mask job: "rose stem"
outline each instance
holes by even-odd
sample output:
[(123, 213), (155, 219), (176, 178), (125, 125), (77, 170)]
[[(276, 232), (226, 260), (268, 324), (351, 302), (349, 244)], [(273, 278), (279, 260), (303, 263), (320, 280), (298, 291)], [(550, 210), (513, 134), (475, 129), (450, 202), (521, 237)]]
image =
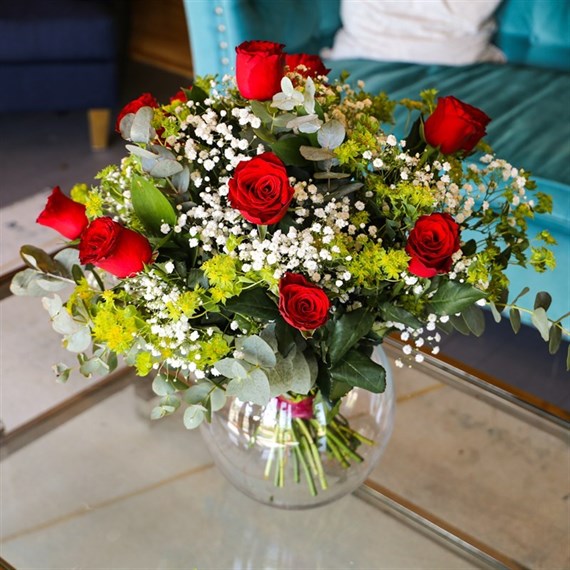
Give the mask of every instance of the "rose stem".
[(363, 458), (352, 450), (347, 446), (334, 434), (333, 430), (329, 430), (329, 434), (328, 435), (332, 442), (333, 442), (338, 446), (340, 450), (344, 455), (349, 457), (358, 462), (362, 462)]
[(297, 442), (293, 442), (295, 443), (292, 447), (293, 451), (292, 456), (293, 464), (294, 480), (296, 483), (300, 483), (300, 471), (299, 460), (296, 452), (298, 451), (298, 447)]
[(320, 457), (318, 450), (310, 433), (302, 419), (297, 419), (296, 421), (300, 428), (303, 432), (307, 441), (309, 445), (310, 452), (312, 453), (313, 459), (316, 466), (319, 479), (322, 489), (325, 490), (329, 487), (328, 486), (325, 475), (323, 469)]
[(317, 496), (317, 490), (309, 468), (301, 450), (297, 445), (294, 448), (295, 455), (298, 460), (301, 464), (303, 468), (306, 477), (310, 492), (312, 496)]
[(343, 425), (340, 425), (336, 428), (339, 430), (347, 433), (359, 440), (359, 441), (363, 443), (371, 446), (375, 444), (375, 443), (372, 439), (367, 438), (356, 431), (350, 428)]

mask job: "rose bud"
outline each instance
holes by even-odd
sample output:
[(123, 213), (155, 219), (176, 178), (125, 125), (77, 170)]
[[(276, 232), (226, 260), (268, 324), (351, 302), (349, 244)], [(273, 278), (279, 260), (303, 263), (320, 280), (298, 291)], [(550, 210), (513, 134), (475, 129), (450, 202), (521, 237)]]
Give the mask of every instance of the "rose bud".
[(92, 221), (82, 235), (79, 247), (80, 260), (82, 264), (90, 263), (120, 278), (130, 277), (141, 271), (145, 264), (149, 264), (152, 258), (152, 248), (146, 237), (132, 230), (127, 228), (107, 217), (101, 217)]
[(116, 121), (115, 128), (116, 132), (120, 133), (120, 124), (123, 118), (128, 114), (132, 113), (136, 113), (140, 108), (148, 106), (148, 107), (157, 108), (159, 105), (157, 101), (153, 95), (149, 93), (144, 93), (136, 99), (127, 104), (119, 113)]
[(63, 194), (58, 186), (55, 186), (47, 200), (46, 206), (36, 220), (37, 223), (54, 229), (67, 238), (73, 240), (79, 237), (88, 224), (88, 220), (85, 213), (86, 209), (84, 205), (74, 201)]
[[(179, 101), (183, 103), (187, 102), (188, 101), (188, 97), (184, 89), (180, 89), (180, 90), (176, 92), (173, 96), (170, 97), (170, 103), (174, 103), (175, 101)], [(188, 91), (192, 89), (192, 86), (188, 86), (190, 87), (185, 88), (187, 92)]]
[(285, 62), (284, 45), (267, 41), (246, 41), (236, 47), (236, 79), (239, 92), (245, 99), (260, 100), (268, 100), (281, 90), (280, 82), (284, 74)]
[(449, 272), (452, 265), (452, 255), (460, 249), (460, 227), (448, 213), (434, 213), (434, 214), (421, 216), (416, 222), (410, 233), (405, 250), (411, 257), (408, 270), (416, 276), (429, 278), (439, 274)]
[(314, 78), (318, 76), (326, 76), (330, 71), (330, 69), (326, 68), (322, 60), (318, 55), (304, 54), (286, 54), (286, 64), (290, 71), (294, 71), (306, 78), (310, 77)]
[(269, 225), (279, 222), (285, 214), (293, 197), (294, 191), (290, 184), (284, 163), (272, 152), (266, 152), (247, 161), (241, 161), (237, 166), (233, 176), (229, 182), (229, 201), (232, 207), (239, 210), (245, 219), (257, 225)]
[(452, 154), (458, 151), (471, 152), (486, 133), (486, 127), (491, 120), (484, 112), (451, 96), (439, 98), (436, 108), (426, 121), (424, 127), (424, 134), (426, 142), (433, 147), (438, 147), (443, 154)]
[(306, 280), (304, 276), (288, 272), (281, 279), (279, 283), (279, 310), (282, 317), (289, 325), (302, 331), (313, 331), (327, 322), (330, 302), (325, 292), (319, 287)]

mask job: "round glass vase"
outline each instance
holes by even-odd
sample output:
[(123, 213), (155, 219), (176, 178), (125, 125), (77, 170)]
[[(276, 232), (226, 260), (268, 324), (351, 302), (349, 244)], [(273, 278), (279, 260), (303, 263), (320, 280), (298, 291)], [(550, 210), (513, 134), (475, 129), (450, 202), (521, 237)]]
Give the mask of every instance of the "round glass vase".
[(229, 396), (224, 407), (212, 415), (211, 423), (202, 423), (201, 432), (219, 470), (234, 486), (250, 497), (265, 504), (287, 509), (301, 509), (326, 504), (355, 490), (366, 479), (381, 457), (392, 432), (394, 417), (394, 391), (391, 371), (383, 350), (377, 346), (371, 358), (386, 368), (386, 388), (383, 393), (377, 394), (355, 387), (344, 397), (337, 413), (326, 418), (324, 403), (307, 398), (294, 401), (280, 397), (274, 398), (264, 407)]

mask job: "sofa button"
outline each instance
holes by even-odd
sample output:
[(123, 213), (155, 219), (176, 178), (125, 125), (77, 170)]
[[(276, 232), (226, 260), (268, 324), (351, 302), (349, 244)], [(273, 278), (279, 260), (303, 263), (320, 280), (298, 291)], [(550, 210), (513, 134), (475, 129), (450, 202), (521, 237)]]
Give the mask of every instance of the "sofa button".
[(228, 45), (227, 42), (222, 41), (222, 42), (219, 43), (219, 47), (222, 49), (227, 49)]
[(219, 15), (223, 14), (223, 8), (220, 6), (216, 6), (214, 10), (215, 14)]
[(222, 59), (221, 57), (221, 61), (222, 65), (227, 66), (229, 63), (229, 59), (227, 57), (223, 57)]
[(226, 29), (225, 25), (221, 24), (217, 27), (218, 31), (222, 33), (226, 31)]

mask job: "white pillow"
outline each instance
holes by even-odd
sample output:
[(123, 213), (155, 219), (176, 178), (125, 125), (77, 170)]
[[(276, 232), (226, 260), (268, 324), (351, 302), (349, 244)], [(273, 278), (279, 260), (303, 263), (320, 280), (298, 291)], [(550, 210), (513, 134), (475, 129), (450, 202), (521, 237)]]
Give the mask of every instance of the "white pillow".
[(341, 0), (341, 18), (344, 26), (337, 32), (332, 50), (323, 50), (322, 56), (332, 59), (362, 58), (383, 61), (397, 61), (429, 64), (461, 65), (484, 61), (503, 62), (505, 58), (501, 51), (489, 42), (496, 27), (492, 15), (502, 0)]

